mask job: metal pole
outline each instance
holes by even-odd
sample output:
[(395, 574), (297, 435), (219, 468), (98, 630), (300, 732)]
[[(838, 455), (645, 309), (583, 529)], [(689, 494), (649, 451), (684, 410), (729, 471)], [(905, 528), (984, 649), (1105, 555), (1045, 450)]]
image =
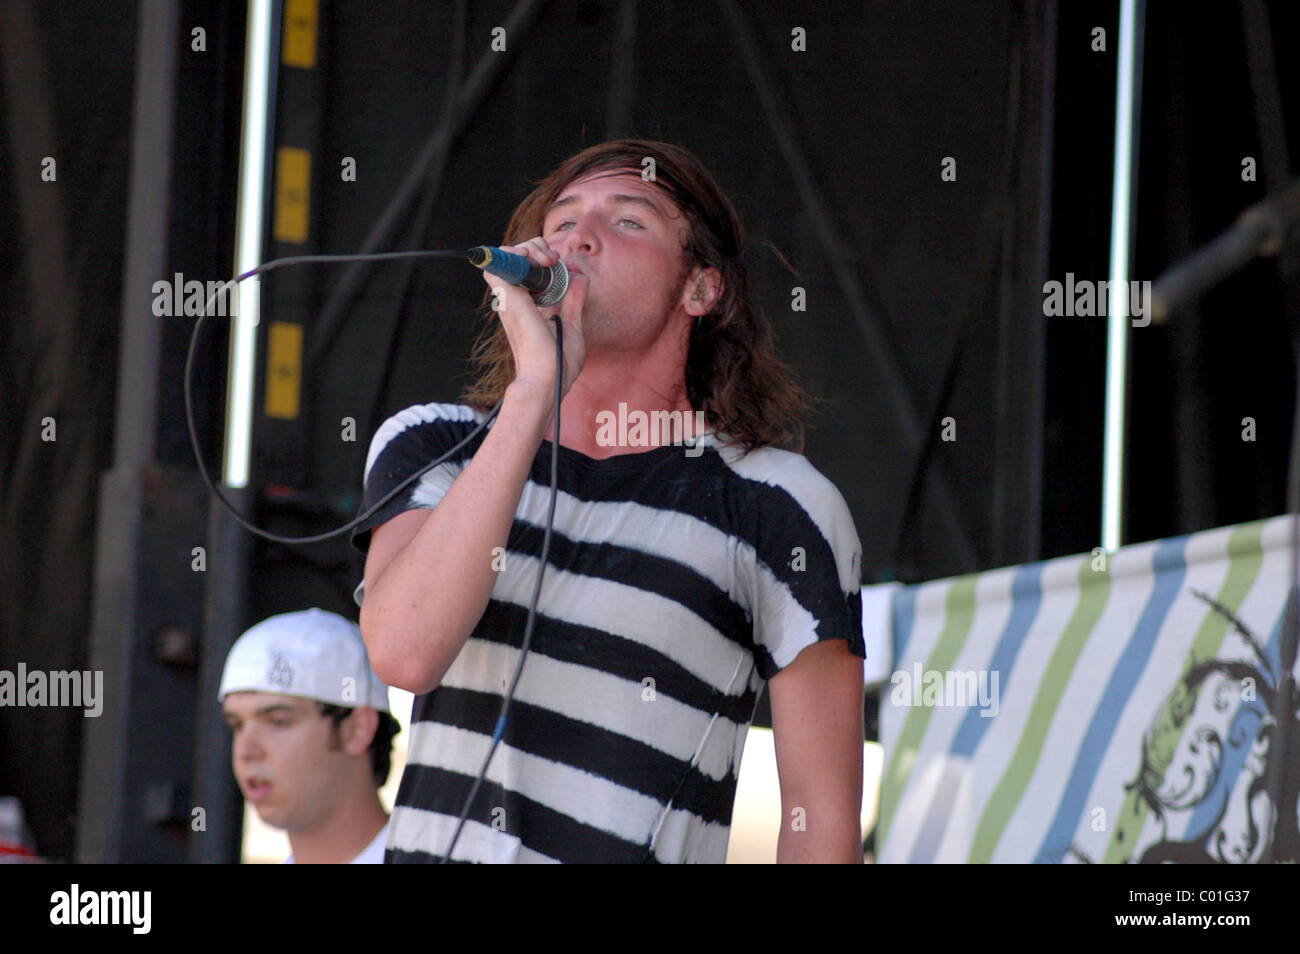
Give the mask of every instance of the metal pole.
[(1122, 0), (1119, 24), (1119, 54), (1117, 62), (1116, 113), (1109, 278), (1109, 290), (1122, 289), (1123, 308), (1115, 308), (1115, 293), (1107, 296), (1108, 334), (1104, 444), (1102, 547), (1109, 552), (1117, 550), (1122, 543), (1123, 521), (1124, 447), (1126, 416), (1128, 306), (1134, 184), (1136, 176), (1137, 137), (1140, 107), (1144, 5), (1137, 0)]
[(101, 718), (87, 720), (82, 746), (76, 856), (81, 863), (121, 862), (128, 814), (139, 809), (126, 799), (126, 744), (131, 700), (133, 648), (137, 637), (137, 589), (142, 527), (142, 476), (154, 457), (161, 329), (151, 309), (151, 284), (163, 273), (166, 255), (172, 147), (175, 59), (178, 37), (177, 9), (167, 0), (145, 0), (139, 7), (129, 201), (122, 299), (122, 341), (119, 356), (114, 465), (101, 481), (89, 668), (105, 673), (104, 709)]

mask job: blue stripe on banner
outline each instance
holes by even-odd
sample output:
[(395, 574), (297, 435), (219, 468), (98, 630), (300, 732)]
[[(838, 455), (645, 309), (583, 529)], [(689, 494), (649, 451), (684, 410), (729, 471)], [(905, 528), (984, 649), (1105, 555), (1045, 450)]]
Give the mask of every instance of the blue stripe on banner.
[[(1223, 756), (1219, 777), (1214, 788), (1200, 803), (1193, 813), (1181, 841), (1201, 843), (1220, 819), (1220, 815), (1237, 783), (1239, 775), (1258, 733), (1259, 725), (1269, 714), (1262, 699), (1258, 695), (1254, 701), (1240, 703), (1232, 721), (1230, 730), (1225, 740), (1229, 744)], [(1265, 648), (1265, 652), (1276, 673), (1283, 623), (1286, 615), (1284, 609), (1275, 624)], [(1244, 739), (1242, 744), (1231, 746), (1231, 739)]]
[(1151, 565), (1155, 578), (1151, 595), (1130, 640), (1113, 670), (1075, 759), (1073, 769), (1052, 823), (1036, 855), (1035, 863), (1058, 863), (1063, 860), (1072, 840), (1087, 799), (1123, 711), (1137, 683), (1148, 665), (1159, 631), (1180, 591), (1186, 576), (1185, 548), (1188, 538), (1184, 536), (1161, 541), (1156, 548)]
[(893, 657), (891, 664), (893, 671), (897, 671), (900, 667), (903, 652), (912, 634), (916, 616), (916, 602), (919, 586), (905, 586), (895, 592), (892, 609), (893, 623), (892, 629)]
[(1277, 674), (1274, 685), (1276, 686), (1289, 675), (1282, 671), (1281, 650), (1282, 627), (1285, 623), (1287, 610), (1290, 604), (1290, 598), (1287, 599), (1271, 636), (1269, 644), (1265, 648), (1265, 655), (1273, 673)]
[[(933, 861), (954, 814), (953, 807), (963, 779), (973, 767), (968, 760), (974, 753), (993, 719), (982, 715), (978, 706), (970, 706), (958, 730), (946, 758), (940, 782), (928, 807), (908, 863), (927, 864)], [(999, 706), (1016, 659), (1042, 603), (1042, 576), (1045, 564), (1041, 562), (1020, 567), (1013, 578), (1011, 589), (1012, 611), (991, 660), (989, 671), (999, 673)]]

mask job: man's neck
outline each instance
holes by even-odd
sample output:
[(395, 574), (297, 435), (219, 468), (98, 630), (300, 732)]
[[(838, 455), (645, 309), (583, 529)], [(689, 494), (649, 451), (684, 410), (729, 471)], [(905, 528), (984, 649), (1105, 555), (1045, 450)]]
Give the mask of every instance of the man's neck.
[(369, 787), (368, 792), (361, 792), (344, 804), (328, 819), (310, 829), (302, 829), (288, 834), (295, 864), (344, 864), (352, 862), (376, 837), (387, 821), (387, 816), (375, 790)]
[[(648, 446), (624, 446), (599, 442), (601, 414), (616, 415), (637, 412), (675, 411), (688, 414), (693, 410), (687, 395), (685, 379), (686, 339), (683, 335), (679, 341), (661, 339), (651, 350), (639, 353), (589, 350), (582, 371), (562, 402), (560, 444), (594, 458), (601, 458), (647, 450)], [(659, 446), (660, 434), (646, 432), (652, 446)], [(553, 427), (547, 438), (555, 439)]]

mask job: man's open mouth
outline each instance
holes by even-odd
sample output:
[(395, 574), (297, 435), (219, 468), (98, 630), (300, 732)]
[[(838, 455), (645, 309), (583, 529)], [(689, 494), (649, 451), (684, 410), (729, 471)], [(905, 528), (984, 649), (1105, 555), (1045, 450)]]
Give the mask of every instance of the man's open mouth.
[(245, 779), (244, 784), (244, 791), (247, 799), (253, 802), (257, 802), (263, 799), (269, 794), (272, 787), (270, 781), (264, 778), (253, 776)]

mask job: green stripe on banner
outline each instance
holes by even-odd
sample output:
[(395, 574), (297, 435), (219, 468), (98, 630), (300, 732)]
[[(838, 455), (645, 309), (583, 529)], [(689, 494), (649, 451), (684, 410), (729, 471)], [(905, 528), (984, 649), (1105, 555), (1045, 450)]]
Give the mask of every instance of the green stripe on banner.
[(1081, 559), (1079, 574), (1079, 600), (1068, 624), (1057, 642), (1036, 694), (1017, 748), (987, 803), (976, 830), (969, 858), (970, 863), (989, 863), (1006, 827), (1024, 795), (1036, 768), (1047, 735), (1081, 653), (1093, 633), (1109, 599), (1112, 586), (1108, 561), (1106, 570), (1093, 570), (1091, 556)]
[[(933, 711), (931, 706), (922, 705), (910, 707), (884, 776), (876, 840), (878, 846), (885, 844), (893, 814), (922, 742)], [(955, 579), (950, 585), (946, 596), (944, 626), (936, 645), (925, 664), (925, 670), (946, 672), (951, 668), (969, 635), (974, 617), (976, 585), (982, 574), (973, 574)]]
[[(1182, 681), (1192, 666), (1218, 657), (1230, 623), (1226, 617), (1207, 606), (1205, 615), (1179, 676), (1175, 689), (1153, 727), (1155, 759), (1162, 775), (1180, 744), (1187, 718), (1196, 707), (1197, 693), (1182, 690)], [(1218, 602), (1236, 614), (1258, 577), (1262, 566), (1261, 535), (1267, 520), (1241, 525), (1231, 533), (1228, 543), (1228, 572), (1216, 598)], [(1122, 863), (1128, 861), (1150, 812), (1138, 786), (1134, 786), (1125, 798), (1103, 859), (1104, 863)]]

